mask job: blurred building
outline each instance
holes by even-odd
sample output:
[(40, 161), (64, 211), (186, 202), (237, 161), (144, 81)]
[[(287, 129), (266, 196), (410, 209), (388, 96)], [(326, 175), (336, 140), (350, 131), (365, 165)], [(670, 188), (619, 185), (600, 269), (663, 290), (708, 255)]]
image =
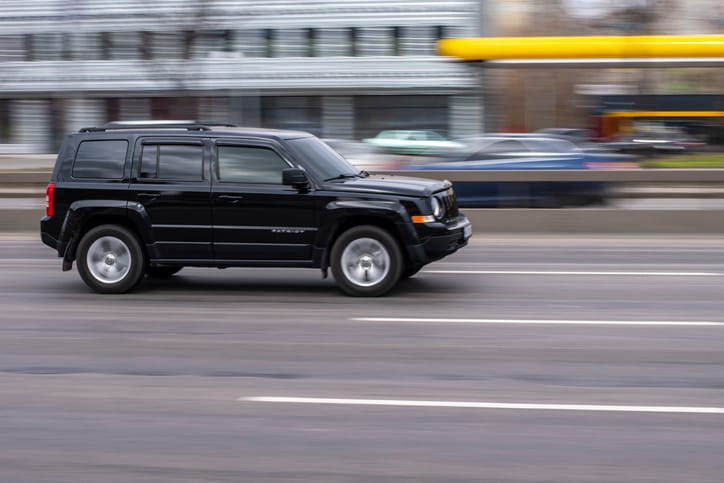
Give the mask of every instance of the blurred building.
[(433, 129), (448, 135), (475, 134), (481, 129), (483, 107), (477, 73), (434, 54), (435, 41), (442, 36), (481, 36), (482, 1), (471, 0), (318, 0), (314, 1), (256, 0), (5, 0), (0, 5), (0, 152), (53, 152), (67, 132), (113, 120), (148, 119), (205, 119), (229, 121), (248, 126), (303, 129), (327, 137), (362, 138), (390, 128)]

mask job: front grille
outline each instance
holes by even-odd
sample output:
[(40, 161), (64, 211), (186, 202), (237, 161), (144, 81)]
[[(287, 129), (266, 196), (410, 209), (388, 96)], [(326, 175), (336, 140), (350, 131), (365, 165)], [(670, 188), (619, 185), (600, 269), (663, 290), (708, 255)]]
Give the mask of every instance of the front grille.
[(454, 190), (451, 188), (447, 189), (447, 190), (436, 193), (435, 196), (440, 202), (443, 207), (443, 215), (442, 219), (445, 220), (454, 219), (458, 217), (458, 208), (455, 196)]

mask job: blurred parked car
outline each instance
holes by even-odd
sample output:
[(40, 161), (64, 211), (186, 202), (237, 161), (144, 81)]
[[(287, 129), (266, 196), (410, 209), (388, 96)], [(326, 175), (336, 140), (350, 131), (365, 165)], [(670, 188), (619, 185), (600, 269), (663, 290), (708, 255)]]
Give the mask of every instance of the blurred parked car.
[(372, 172), (384, 170), (393, 170), (398, 168), (402, 157), (389, 154), (374, 146), (361, 142), (339, 139), (334, 139), (324, 138), (323, 141), (353, 165), (361, 170)]
[[(532, 157), (539, 162), (534, 166), (540, 169), (578, 169), (635, 167), (636, 156), (626, 155), (598, 146), (591, 148), (587, 145), (580, 147), (568, 140), (548, 135), (528, 134), (491, 134), (487, 135), (462, 138), (465, 143), (464, 148), (438, 153), (438, 157), (447, 161), (491, 161), (498, 164), (502, 161), (509, 161), (525, 158), (529, 163)], [(545, 168), (545, 160), (555, 160), (555, 167)]]
[[(406, 169), (421, 170), (561, 170), (630, 167), (634, 165), (635, 157), (603, 151), (585, 151), (566, 140), (534, 135), (501, 134), (467, 138), (465, 148), (441, 154), (434, 162), (406, 166)], [(580, 206), (604, 202), (608, 188), (607, 183), (597, 182), (492, 182), (473, 181), (454, 183), (458, 204), (463, 207), (547, 207)]]
[(438, 133), (434, 131), (424, 130), (387, 130), (381, 132), (372, 138), (363, 139), (363, 142), (379, 148), (388, 153), (410, 155), (416, 155), (425, 153), (431, 150), (435, 150), (456, 149), (464, 146), (460, 143), (448, 140)]
[(657, 129), (622, 135), (609, 142), (601, 144), (607, 148), (612, 149), (622, 153), (634, 154), (644, 156), (661, 156), (684, 153), (703, 147), (706, 143), (677, 129)]

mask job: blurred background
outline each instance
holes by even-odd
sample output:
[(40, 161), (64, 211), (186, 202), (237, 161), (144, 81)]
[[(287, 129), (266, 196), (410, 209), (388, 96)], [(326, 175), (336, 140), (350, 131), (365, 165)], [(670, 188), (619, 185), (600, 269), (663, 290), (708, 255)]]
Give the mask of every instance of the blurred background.
[[(724, 267), (724, 168), (724, 157), (724, 66), (647, 68), (606, 64), (583, 68), (503, 66), (459, 61), (436, 53), (438, 40), (465, 37), (724, 34), (723, 0), (0, 0), (0, 435), (0, 481), (17, 483), (140, 482), (510, 482), (723, 482), (724, 469), (722, 293)], [(110, 121), (199, 119), (273, 128), (303, 129), (319, 136), (363, 170), (415, 169), (417, 175), (449, 178), (475, 230), (470, 246), (402, 284), (393, 296), (374, 301), (343, 297), (315, 271), (278, 269), (210, 271), (190, 267), (171, 280), (147, 280), (139, 291), (121, 298), (88, 295), (79, 277), (61, 272), (59, 258), (38, 240), (38, 221), (45, 213), (46, 187), (59, 145), (66, 134)], [(650, 407), (650, 412), (556, 411), (261, 403), (246, 397), (285, 396), (610, 405)], [(662, 412), (672, 406), (699, 414)]]
[(581, 128), (585, 140), (608, 140), (639, 128), (677, 136), (692, 135), (707, 143), (724, 143), (722, 118), (657, 120), (619, 119), (605, 114), (623, 108), (645, 111), (686, 109), (724, 111), (724, 68), (687, 68), (483, 69), (435, 55), (436, 40), (443, 38), (488, 36), (694, 34), (724, 32), (724, 7), (720, 0), (418, 0), (377, 1), (323, 0), (310, 1), (158, 0), (151, 3), (139, 0), (4, 0), (0, 6), (0, 154), (55, 153), (66, 133), (113, 120), (158, 119), (214, 119), (250, 126), (303, 129), (328, 139), (357, 140), (373, 137), (385, 130), (425, 130), (447, 139), (478, 135), (484, 132), (528, 132), (546, 128)]

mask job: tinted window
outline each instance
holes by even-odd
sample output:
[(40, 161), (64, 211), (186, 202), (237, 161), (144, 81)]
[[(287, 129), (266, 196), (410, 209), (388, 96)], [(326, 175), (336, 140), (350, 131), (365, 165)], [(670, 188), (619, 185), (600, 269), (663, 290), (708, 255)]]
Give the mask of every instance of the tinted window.
[(142, 150), (141, 177), (147, 179), (155, 178), (169, 180), (199, 181), (203, 179), (203, 146), (199, 145), (165, 144), (144, 144)]
[(523, 144), (517, 141), (509, 140), (505, 140), (493, 144), (488, 147), (486, 151), (489, 153), (508, 153), (523, 152), (527, 151)]
[(527, 140), (525, 141), (529, 146), (531, 150), (541, 152), (551, 152), (562, 153), (573, 152), (577, 150), (576, 146), (572, 143), (566, 140), (546, 139), (544, 140)]
[(122, 179), (128, 145), (127, 140), (96, 140), (92, 141), (84, 141), (80, 143), (72, 169), (72, 177), (77, 178), (110, 179)]
[(219, 180), (230, 182), (261, 183), (282, 184), (282, 170), (290, 167), (279, 155), (272, 150), (267, 148), (243, 146), (218, 146), (218, 158)]

